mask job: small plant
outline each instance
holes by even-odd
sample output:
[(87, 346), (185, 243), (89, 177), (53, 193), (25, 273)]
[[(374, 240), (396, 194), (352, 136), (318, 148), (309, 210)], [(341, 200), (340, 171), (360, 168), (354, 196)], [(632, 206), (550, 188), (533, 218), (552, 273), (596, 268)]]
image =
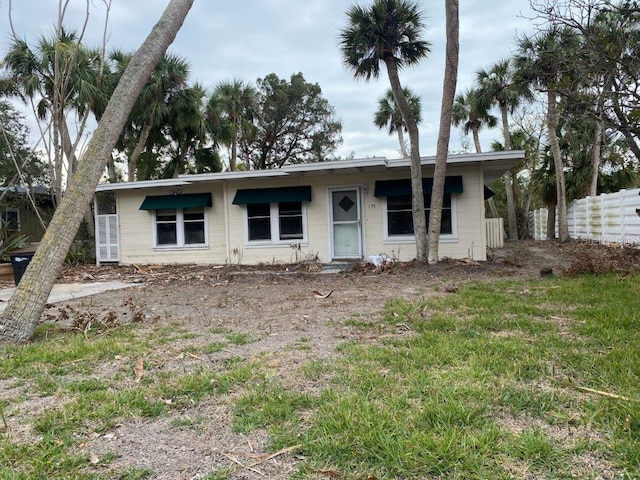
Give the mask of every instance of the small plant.
[(248, 333), (241, 333), (233, 332), (228, 334), (226, 338), (230, 343), (238, 345), (243, 345), (251, 343), (255, 341), (251, 337)]
[(20, 232), (13, 232), (9, 231), (10, 224), (4, 224), (0, 229), (0, 261), (5, 262), (9, 262), (10, 258), (9, 256), (11, 252), (25, 245), (28, 241), (28, 237), (24, 234)]

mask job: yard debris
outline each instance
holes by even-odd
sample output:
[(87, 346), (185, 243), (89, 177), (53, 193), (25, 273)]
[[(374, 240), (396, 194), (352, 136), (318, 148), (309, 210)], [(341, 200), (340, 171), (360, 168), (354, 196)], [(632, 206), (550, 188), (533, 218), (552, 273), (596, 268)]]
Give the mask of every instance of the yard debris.
[(394, 259), (390, 257), (384, 253), (373, 255), (369, 255), (367, 258), (367, 262), (373, 264), (376, 268), (380, 267), (384, 267), (384, 266), (389, 264), (394, 263)]
[(600, 395), (609, 398), (622, 400), (627, 401), (633, 401), (630, 398), (619, 395), (604, 391), (593, 389), (586, 387), (577, 387), (577, 389), (585, 392)]
[(253, 468), (265, 463), (270, 460), (279, 456), (291, 453), (301, 448), (302, 444), (298, 444), (293, 446), (282, 449), (272, 454), (267, 455), (247, 465), (243, 464), (234, 458), (227, 454), (222, 454), (227, 458), (237, 465), (242, 468), (236, 468), (233, 473), (244, 469), (248, 469), (257, 473), (263, 476), (265, 474)]
[(321, 293), (317, 290), (313, 290), (312, 293), (315, 298), (322, 299), (328, 298), (333, 292), (333, 290), (330, 290), (327, 294), (323, 294)]
[(136, 365), (134, 369), (135, 377), (135, 383), (139, 383), (144, 375), (144, 370), (143, 359), (142, 357), (138, 357), (136, 361)]

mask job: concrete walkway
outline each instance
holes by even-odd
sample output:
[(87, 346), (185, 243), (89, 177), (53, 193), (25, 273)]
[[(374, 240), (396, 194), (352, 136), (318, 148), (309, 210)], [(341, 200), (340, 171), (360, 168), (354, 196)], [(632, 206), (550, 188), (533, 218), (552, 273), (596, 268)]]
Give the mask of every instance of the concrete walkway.
[[(114, 290), (137, 286), (141, 284), (128, 283), (115, 281), (111, 282), (78, 283), (60, 284), (55, 284), (48, 299), (48, 303), (55, 303), (102, 293), (110, 290)], [(8, 288), (6, 289), (0, 289), (0, 312), (3, 312), (6, 308), (7, 303), (16, 288)]]

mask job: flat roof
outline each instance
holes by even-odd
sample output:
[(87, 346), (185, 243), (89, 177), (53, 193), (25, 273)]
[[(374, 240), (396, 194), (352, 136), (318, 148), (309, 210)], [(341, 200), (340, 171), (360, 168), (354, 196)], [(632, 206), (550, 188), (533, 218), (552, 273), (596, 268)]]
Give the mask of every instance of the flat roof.
[[(373, 158), (353, 159), (323, 162), (306, 163), (287, 165), (279, 169), (224, 172), (205, 174), (186, 174), (173, 179), (101, 184), (97, 186), (96, 192), (107, 191), (166, 187), (185, 186), (203, 182), (209, 182), (252, 179), (256, 178), (317, 176), (326, 175), (343, 175), (353, 173), (383, 171), (410, 168), (410, 158), (389, 159), (382, 157), (371, 157)], [(489, 185), (524, 158), (525, 152), (521, 150), (511, 150), (483, 153), (454, 154), (448, 156), (447, 165), (483, 164), (485, 183)], [(434, 166), (436, 159), (434, 155), (420, 158), (422, 166)]]

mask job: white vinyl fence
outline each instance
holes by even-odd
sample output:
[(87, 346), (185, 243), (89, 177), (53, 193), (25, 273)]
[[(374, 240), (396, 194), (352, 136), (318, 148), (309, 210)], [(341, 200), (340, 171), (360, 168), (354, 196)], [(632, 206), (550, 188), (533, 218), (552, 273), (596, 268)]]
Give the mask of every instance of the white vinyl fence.
[[(571, 202), (567, 208), (567, 214), (569, 233), (572, 238), (590, 240), (607, 244), (627, 244), (640, 245), (640, 189), (632, 189), (610, 194), (602, 194), (596, 197), (587, 197)], [(530, 216), (530, 226), (536, 240), (543, 240), (547, 238), (547, 208), (534, 211)]]
[(486, 231), (487, 247), (492, 248), (503, 248), (504, 235), (503, 218), (485, 218)]

